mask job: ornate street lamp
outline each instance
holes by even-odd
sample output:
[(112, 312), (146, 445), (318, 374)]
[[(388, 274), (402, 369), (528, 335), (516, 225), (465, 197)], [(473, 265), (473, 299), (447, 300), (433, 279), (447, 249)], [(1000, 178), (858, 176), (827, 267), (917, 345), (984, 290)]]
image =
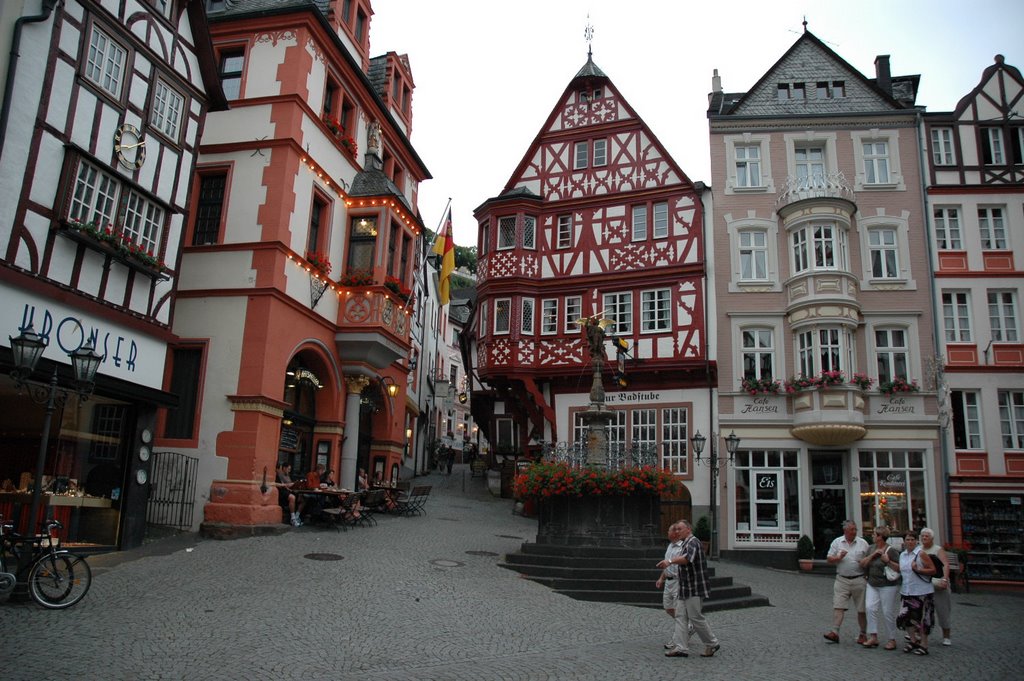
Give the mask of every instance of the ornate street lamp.
[(78, 395), (81, 401), (87, 400), (94, 390), (96, 373), (104, 357), (96, 353), (91, 340), (69, 354), (72, 363), (74, 378), (74, 391), (59, 387), (56, 364), (48, 382), (44, 383), (29, 380), (47, 345), (46, 339), (36, 333), (31, 324), (16, 337), (9, 337), (15, 367), (10, 373), (18, 389), (25, 388), (33, 402), (46, 406), (34, 477), (29, 519), (29, 531), (34, 534), (35, 530), (33, 526), (41, 503), (42, 481), (53, 413), (58, 405), (63, 406), (72, 392)]
[[(708, 439), (697, 430), (691, 441), (697, 463), (706, 465), (710, 468), (711, 478), (710, 503), (711, 527), (711, 557), (718, 558), (717, 489), (720, 466), (726, 459), (718, 457), (718, 443), (719, 434), (712, 431), (711, 441), (712, 445), (710, 455), (702, 459), (701, 455)], [(729, 464), (732, 464), (741, 439), (733, 432), (725, 438)]]

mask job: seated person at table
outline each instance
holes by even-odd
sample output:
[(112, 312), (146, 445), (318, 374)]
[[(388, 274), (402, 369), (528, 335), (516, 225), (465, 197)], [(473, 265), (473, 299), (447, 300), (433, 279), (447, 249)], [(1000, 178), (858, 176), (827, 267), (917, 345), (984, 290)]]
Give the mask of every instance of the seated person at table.
[(316, 467), (307, 474), (306, 481), (309, 489), (318, 489), (323, 482), (322, 477), (325, 471), (325, 464), (317, 464)]
[(275, 478), (278, 488), (279, 504), (290, 512), (290, 520), (292, 525), (297, 527), (301, 525), (300, 515), (304, 507), (304, 500), (297, 500), (296, 496), (290, 489), (293, 483), (290, 476), (291, 468), (291, 464), (286, 462), (280, 462), (277, 467)]
[(320, 480), (321, 484), (327, 485), (327, 487), (332, 488), (336, 486), (333, 476), (333, 469), (327, 469), (321, 476)]
[(369, 489), (369, 485), (368, 478), (366, 472), (363, 468), (359, 468), (358, 471), (356, 487), (356, 491), (359, 492), (367, 491)]

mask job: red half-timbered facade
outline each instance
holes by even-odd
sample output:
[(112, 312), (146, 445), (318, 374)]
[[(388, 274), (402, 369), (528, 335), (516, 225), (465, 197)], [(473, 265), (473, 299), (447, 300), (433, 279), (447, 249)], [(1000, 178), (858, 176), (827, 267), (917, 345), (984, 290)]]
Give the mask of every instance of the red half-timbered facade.
[(973, 90), (961, 99), (953, 111), (923, 115), (928, 164), (927, 198), (930, 224), (930, 241), (935, 257), (936, 314), (941, 320), (940, 346), (944, 375), (939, 396), (942, 403), (952, 541), (970, 546), (968, 557), (972, 580), (1024, 581), (1024, 540), (1019, 529), (1024, 523), (1021, 500), (1024, 495), (1024, 345), (1020, 306), (1024, 291), (1024, 77), (998, 54)]
[[(569, 84), (501, 193), (478, 207), (478, 300), (468, 330), (475, 342), (474, 371), (485, 386), (473, 395), (473, 412), (492, 446), (500, 453), (530, 452), (541, 442), (586, 440), (580, 414), (588, 406), (592, 372), (586, 344), (578, 321), (594, 314), (608, 320), (604, 380), (607, 405), (616, 413), (609, 430), (613, 446), (656, 445), (661, 463), (688, 479), (693, 477), (688, 441), (695, 422), (704, 423), (715, 372), (707, 354), (704, 257), (702, 235), (703, 210), (699, 191), (612, 82), (590, 58)], [(624, 358), (625, 380), (619, 385), (615, 338), (627, 341), (630, 358)]]
[[(64, 520), (68, 541), (104, 547), (137, 545), (142, 541), (152, 461), (150, 455), (158, 407), (176, 405), (176, 396), (164, 391), (164, 370), (180, 262), (179, 257), (199, 139), (209, 107), (223, 107), (202, 2), (83, 1), (55, 3), (26, 3), (13, 31), (12, 66), (4, 83), (0, 191), (0, 307), (5, 324), (4, 339), (31, 328), (48, 342), (39, 376), (69, 362), (68, 354), (91, 341), (103, 357), (94, 397), (80, 404), (72, 398), (55, 413), (44, 470), (45, 512)], [(11, 354), (3, 350), (5, 369), (0, 382), (0, 479), (12, 500), (0, 502), (0, 515), (15, 512), (26, 471), (34, 470), (44, 410), (21, 397), (6, 376)]]

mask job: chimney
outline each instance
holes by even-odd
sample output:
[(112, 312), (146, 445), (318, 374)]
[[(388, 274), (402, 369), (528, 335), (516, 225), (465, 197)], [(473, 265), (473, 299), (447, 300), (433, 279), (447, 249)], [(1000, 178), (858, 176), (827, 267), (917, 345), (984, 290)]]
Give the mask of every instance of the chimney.
[(711, 104), (713, 99), (716, 94), (720, 94), (722, 92), (721, 81), (717, 68), (713, 70), (712, 85), (712, 91), (708, 95), (708, 103)]
[(876, 78), (876, 85), (887, 94), (892, 95), (892, 86), (890, 68), (889, 55), (880, 55), (875, 58)]

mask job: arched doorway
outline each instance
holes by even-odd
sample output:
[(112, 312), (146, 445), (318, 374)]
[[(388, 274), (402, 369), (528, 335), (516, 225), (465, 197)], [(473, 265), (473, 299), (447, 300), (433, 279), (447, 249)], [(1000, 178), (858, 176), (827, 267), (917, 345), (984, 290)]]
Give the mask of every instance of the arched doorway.
[(686, 484), (681, 484), (677, 493), (662, 493), (660, 505), (661, 509), (661, 532), (663, 536), (667, 536), (668, 528), (675, 522), (682, 519), (692, 523), (692, 498)]
[(278, 461), (291, 463), (292, 467), (292, 477), (297, 478), (303, 476), (314, 467), (316, 454), (313, 450), (313, 434), (317, 416), (316, 409), (317, 393), (324, 385), (322, 377), (316, 372), (308, 367), (309, 362), (304, 362), (301, 354), (295, 356), (288, 365), (284, 378), (284, 387), (283, 400), (287, 405), (283, 411), (279, 444)]

